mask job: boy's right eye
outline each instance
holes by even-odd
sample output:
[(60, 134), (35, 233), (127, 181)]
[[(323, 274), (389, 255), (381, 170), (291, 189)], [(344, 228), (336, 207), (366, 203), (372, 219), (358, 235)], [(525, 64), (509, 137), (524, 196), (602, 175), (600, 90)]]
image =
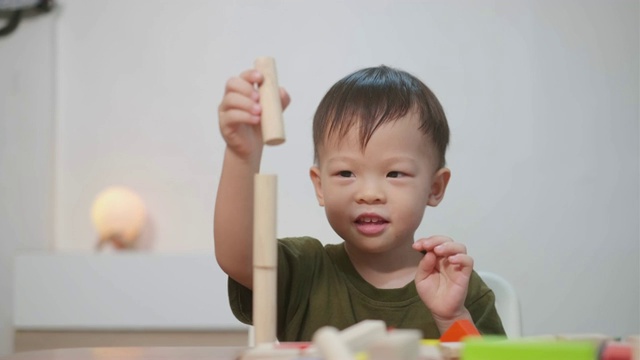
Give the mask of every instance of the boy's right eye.
[(344, 171), (339, 171), (337, 175), (341, 177), (352, 177), (353, 175), (354, 174), (350, 171), (342, 170)]

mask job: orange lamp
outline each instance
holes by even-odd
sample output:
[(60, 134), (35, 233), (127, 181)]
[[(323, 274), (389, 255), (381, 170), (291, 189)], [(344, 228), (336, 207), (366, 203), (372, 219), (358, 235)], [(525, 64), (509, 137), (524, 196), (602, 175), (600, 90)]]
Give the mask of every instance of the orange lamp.
[(110, 244), (117, 249), (130, 249), (134, 247), (136, 241), (142, 232), (146, 219), (146, 211), (145, 206), (140, 196), (128, 188), (120, 186), (115, 186), (107, 188), (99, 193), (94, 201), (91, 211), (92, 222), (98, 233), (99, 241), (97, 245), (97, 249), (101, 249), (105, 244)]

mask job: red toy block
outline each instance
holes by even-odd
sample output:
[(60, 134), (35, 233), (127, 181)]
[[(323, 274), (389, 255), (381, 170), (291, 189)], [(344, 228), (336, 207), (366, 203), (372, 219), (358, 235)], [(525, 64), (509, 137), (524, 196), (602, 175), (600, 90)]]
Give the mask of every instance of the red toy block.
[(600, 359), (603, 360), (633, 360), (633, 350), (631, 344), (616, 342), (611, 342), (604, 345)]
[(460, 342), (464, 338), (468, 336), (474, 336), (479, 337), (481, 335), (475, 326), (471, 321), (467, 320), (457, 320), (451, 326), (440, 338), (440, 342)]

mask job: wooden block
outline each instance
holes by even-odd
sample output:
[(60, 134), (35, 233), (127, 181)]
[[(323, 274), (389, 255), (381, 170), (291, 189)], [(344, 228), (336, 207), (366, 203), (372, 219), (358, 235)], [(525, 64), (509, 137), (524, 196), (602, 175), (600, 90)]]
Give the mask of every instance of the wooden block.
[(459, 342), (463, 340), (463, 338), (470, 336), (480, 336), (480, 333), (472, 322), (468, 320), (456, 320), (451, 326), (440, 338), (440, 342)]
[(277, 213), (277, 176), (270, 174), (255, 174), (254, 179), (254, 196), (253, 255), (253, 265), (260, 267), (275, 268), (277, 265), (277, 241), (276, 237)]
[(264, 268), (254, 267), (253, 295), (253, 321), (255, 336), (255, 342), (257, 345), (275, 343), (277, 339), (277, 294), (276, 290), (277, 284), (277, 270), (274, 268)]
[(387, 336), (380, 337), (372, 343), (367, 350), (369, 360), (417, 360), (420, 353), (420, 341), (423, 333), (419, 330), (403, 329), (396, 329), (388, 333)]
[(461, 358), (461, 353), (463, 345), (461, 342), (441, 342), (439, 346), (442, 356), (444, 360), (457, 360)]
[(612, 341), (607, 343), (603, 344), (602, 350), (600, 356), (600, 360), (633, 360), (633, 349), (631, 343), (617, 342)]
[(277, 322), (277, 250), (276, 227), (276, 197), (277, 179), (276, 175), (256, 174), (254, 178), (254, 228), (253, 251), (253, 320), (256, 345), (276, 342)]
[(282, 104), (281, 105), (280, 93), (276, 70), (275, 61), (272, 57), (260, 57), (255, 60), (255, 68), (263, 74), (264, 80), (259, 88), (260, 98), (260, 104), (262, 108), (261, 123), (262, 134), (264, 143), (268, 145), (276, 145), (281, 144), (285, 141)]
[(339, 332), (335, 327), (325, 326), (316, 331), (313, 336), (313, 343), (318, 349), (320, 353), (324, 358), (324, 360), (354, 360), (354, 355), (350, 350), (346, 343), (342, 339)]
[[(445, 360), (445, 359), (440, 349), (439, 342), (438, 340), (432, 340), (422, 339), (420, 347), (419, 358), (422, 360)], [(448, 344), (453, 344), (452, 342)]]
[(542, 360), (596, 360), (598, 355), (597, 346), (590, 342), (578, 341), (531, 341), (509, 340), (491, 341), (484, 338), (470, 338), (463, 343), (462, 356), (463, 360)]
[(366, 349), (375, 341), (386, 336), (387, 332), (385, 322), (381, 320), (364, 320), (340, 331), (340, 337), (344, 343), (348, 346), (352, 353), (357, 353)]

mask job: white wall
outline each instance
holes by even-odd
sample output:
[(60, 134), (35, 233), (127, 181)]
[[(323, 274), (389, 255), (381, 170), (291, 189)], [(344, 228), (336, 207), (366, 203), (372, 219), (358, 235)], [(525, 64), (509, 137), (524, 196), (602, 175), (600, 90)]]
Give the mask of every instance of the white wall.
[(12, 352), (13, 332), (12, 324), (13, 292), (13, 255), (17, 252), (49, 249), (53, 241), (53, 158), (54, 94), (53, 90), (54, 64), (53, 35), (55, 15), (50, 15), (25, 19), (16, 31), (9, 36), (0, 38), (0, 357)]
[(443, 205), (427, 211), (419, 236), (443, 233), (467, 245), (479, 268), (504, 274), (522, 297), (525, 334), (569, 332), (601, 332), (619, 336), (640, 332), (638, 85), (638, 1), (467, 1), (393, 2), (389, 1), (313, 2), (288, 1), (236, 2), (193, 0), (188, 2), (61, 0), (57, 40), (57, 104), (55, 191), (55, 240), (57, 252), (89, 252), (96, 239), (87, 214), (95, 195), (107, 185), (122, 184), (134, 188), (146, 201), (152, 221), (153, 252), (212, 252), (212, 212), (224, 145), (218, 132), (216, 111), (226, 79), (251, 66), (256, 55), (271, 55), (277, 59), (280, 81), (294, 98), (285, 116), (288, 143), (265, 151), (263, 171), (277, 173), (282, 191), (279, 200), (279, 235), (314, 235), (326, 242), (337, 242), (313, 196), (307, 172), (311, 162), (311, 119), (316, 105), (330, 85), (353, 70), (382, 63), (410, 71), (424, 80), (442, 100), (452, 128), (452, 142), (448, 159), (454, 175)]

